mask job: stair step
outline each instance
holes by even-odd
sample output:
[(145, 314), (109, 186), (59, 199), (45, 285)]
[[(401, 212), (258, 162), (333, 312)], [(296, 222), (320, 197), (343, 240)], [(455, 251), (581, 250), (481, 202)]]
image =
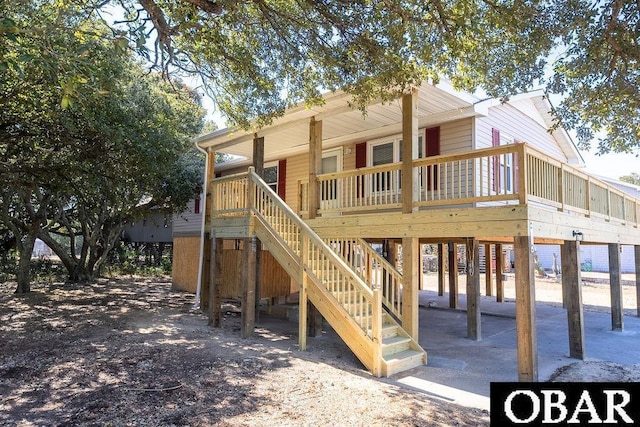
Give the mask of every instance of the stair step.
[(392, 337), (383, 338), (382, 345), (382, 352), (383, 356), (386, 356), (402, 352), (410, 348), (411, 339), (407, 337), (397, 336), (390, 336)]
[(423, 351), (415, 350), (406, 350), (401, 352), (383, 356), (384, 365), (383, 368), (383, 375), (390, 376), (395, 374), (415, 367), (424, 365), (426, 362), (426, 355)]
[(383, 341), (387, 338), (398, 336), (398, 326), (395, 324), (390, 323), (386, 324), (383, 323), (381, 337)]
[[(394, 337), (398, 336), (398, 328), (397, 324), (393, 323), (386, 323), (388, 324), (383, 323), (381, 333), (381, 338), (384, 342), (385, 339)], [(367, 334), (370, 338), (372, 335), (372, 331), (370, 328), (367, 332)]]

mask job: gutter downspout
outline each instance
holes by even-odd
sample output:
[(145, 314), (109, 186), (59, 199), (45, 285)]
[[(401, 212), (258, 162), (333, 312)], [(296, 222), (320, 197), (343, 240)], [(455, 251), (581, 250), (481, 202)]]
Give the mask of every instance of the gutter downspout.
[(204, 247), (205, 241), (206, 210), (208, 180), (207, 173), (209, 169), (209, 152), (200, 147), (196, 141), (195, 145), (197, 149), (205, 155), (204, 181), (203, 186), (204, 204), (202, 212), (201, 230), (200, 239), (200, 248), (198, 260), (198, 266), (197, 285), (195, 299), (193, 309), (198, 309), (200, 305), (201, 295), (201, 288), (203, 272)]

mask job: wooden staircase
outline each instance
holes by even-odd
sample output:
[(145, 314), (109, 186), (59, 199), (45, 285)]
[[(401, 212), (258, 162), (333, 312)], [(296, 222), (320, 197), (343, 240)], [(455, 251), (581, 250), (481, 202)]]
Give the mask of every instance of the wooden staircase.
[[(361, 239), (324, 241), (282, 201), (272, 189), (250, 169), (248, 174), (242, 174), (247, 193), (245, 211), (251, 215), (255, 234), (289, 274), (301, 284), (300, 296), (301, 312), (300, 319), (301, 349), (306, 341), (306, 319), (303, 309), (307, 300), (311, 302), (364, 365), (376, 376), (388, 376), (426, 363), (426, 353), (420, 346), (400, 325), (401, 313), (400, 295), (401, 291), (401, 275)], [(225, 189), (214, 185), (214, 200), (220, 200), (224, 197)], [(229, 194), (238, 195), (238, 184), (234, 183), (233, 191), (225, 190)]]

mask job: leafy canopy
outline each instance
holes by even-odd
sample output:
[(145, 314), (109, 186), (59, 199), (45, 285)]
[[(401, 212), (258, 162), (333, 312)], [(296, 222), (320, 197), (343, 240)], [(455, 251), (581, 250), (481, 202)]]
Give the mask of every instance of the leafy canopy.
[[(491, 96), (504, 97), (539, 86), (545, 87), (549, 94), (561, 94), (564, 100), (555, 111), (565, 126), (576, 129), (580, 144), (587, 148), (596, 136), (600, 152), (637, 150), (640, 143), (638, 62), (640, 33), (640, 7), (637, 2), (623, 1), (556, 0), (552, 1), (474, 0), (429, 1), (417, 0), (382, 1), (362, 0), (252, 0), (241, 2), (225, 0), (55, 0), (58, 5), (77, 4), (79, 18), (98, 14), (108, 23), (121, 46), (129, 45), (156, 67), (166, 72), (178, 70), (203, 77), (206, 90), (233, 126), (262, 126), (297, 102), (320, 103), (322, 91), (342, 89), (354, 95), (355, 106), (365, 109), (368, 101), (374, 99), (391, 100), (410, 85), (447, 78), (459, 89), (472, 90), (480, 87)], [(0, 25), (0, 33), (10, 38), (11, 30)]]
[[(309, 0), (255, 0), (246, 2), (199, 0), (122, 0), (117, 2), (125, 9), (124, 18), (111, 25), (118, 34), (129, 37), (136, 50), (164, 70), (179, 69), (188, 73), (198, 73), (204, 78), (206, 89), (232, 123), (247, 127), (253, 122), (259, 127), (297, 102), (320, 103), (322, 91), (342, 89), (355, 95), (355, 105), (364, 109), (368, 101), (379, 98), (390, 100), (411, 85), (426, 80), (438, 81), (441, 76), (450, 77), (458, 87), (471, 90), (480, 85), (495, 91), (511, 92), (524, 90), (542, 75), (542, 68), (532, 66), (552, 48), (550, 36), (554, 29), (541, 16), (545, 16), (545, 8), (535, 2), (490, 2), (459, 0), (444, 2), (425, 2), (421, 0), (406, 0), (395, 2), (360, 0), (315, 1)], [(99, 7), (103, 4), (77, 0), (89, 10), (93, 6), (106, 20), (111, 19)]]
[[(101, 22), (78, 18), (79, 10), (61, 8), (49, 2), (17, 2), (0, 6), (0, 16), (10, 16), (11, 31), (0, 46), (0, 99), (0, 220), (21, 243), (21, 260), (30, 258), (30, 246), (36, 236), (45, 240), (58, 254), (74, 280), (92, 277), (119, 236), (122, 226), (156, 207), (179, 211), (199, 191), (201, 175), (184, 166), (193, 147), (190, 141), (201, 130), (204, 113), (194, 92), (179, 82), (170, 82), (142, 67)], [(82, 237), (81, 251), (75, 251), (76, 237)], [(60, 244), (56, 236), (67, 239), (67, 246)]]

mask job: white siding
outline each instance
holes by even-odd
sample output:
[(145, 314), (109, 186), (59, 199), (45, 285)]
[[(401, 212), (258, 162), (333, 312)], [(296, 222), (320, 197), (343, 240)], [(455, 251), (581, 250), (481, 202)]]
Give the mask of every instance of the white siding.
[(449, 154), (472, 151), (472, 145), (473, 119), (470, 118), (446, 123), (440, 124), (440, 136), (441, 154)]
[(506, 135), (512, 138), (526, 143), (559, 160), (566, 162), (567, 158), (560, 148), (558, 144), (544, 126), (537, 121), (526, 115), (518, 109), (508, 104), (504, 104), (489, 108), (489, 115), (485, 117), (476, 118), (476, 148), (486, 148), (492, 146), (492, 128), (499, 129), (503, 141)]

